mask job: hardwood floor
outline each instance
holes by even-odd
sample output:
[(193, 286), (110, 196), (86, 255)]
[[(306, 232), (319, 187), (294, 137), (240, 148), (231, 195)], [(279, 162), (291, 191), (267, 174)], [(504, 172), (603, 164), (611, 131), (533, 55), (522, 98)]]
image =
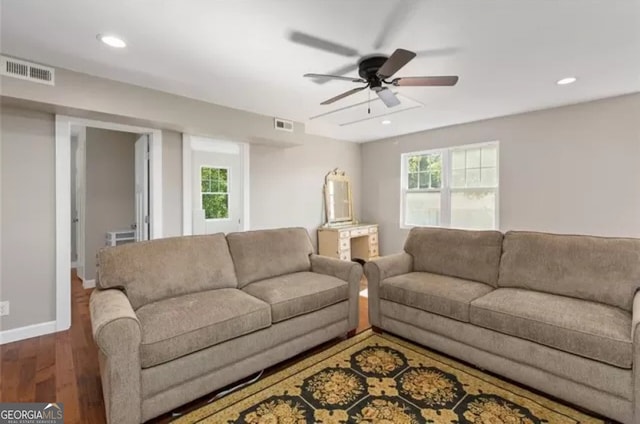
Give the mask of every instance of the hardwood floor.
[[(91, 290), (85, 290), (80, 279), (73, 272), (71, 278), (72, 290), (72, 324), (70, 330), (58, 333), (7, 344), (0, 347), (0, 402), (63, 402), (66, 424), (85, 423), (98, 424), (106, 422), (98, 364), (97, 349), (93, 341), (88, 304)], [(367, 298), (359, 297), (360, 315), (357, 333), (369, 328)], [(274, 372), (326, 346), (322, 346), (268, 370)], [(203, 405), (212, 395), (208, 395), (186, 406), (183, 410), (190, 410)], [(172, 415), (168, 414), (151, 422), (164, 423), (170, 421)]]
[(104, 423), (105, 419), (101, 385), (98, 368), (97, 350), (93, 341), (88, 306), (90, 291), (82, 288), (82, 282), (72, 274), (72, 325), (68, 331), (33, 338), (0, 346), (0, 402), (63, 402), (65, 412), (65, 423)]

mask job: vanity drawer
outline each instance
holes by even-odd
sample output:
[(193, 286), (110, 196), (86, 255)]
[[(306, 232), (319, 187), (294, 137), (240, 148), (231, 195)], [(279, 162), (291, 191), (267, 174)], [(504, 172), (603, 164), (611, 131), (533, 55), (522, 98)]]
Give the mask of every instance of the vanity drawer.
[(347, 231), (340, 231), (339, 234), (339, 238), (341, 239), (345, 238), (349, 238), (350, 237), (350, 233), (347, 229)]
[(350, 250), (345, 250), (347, 251), (342, 251), (339, 256), (340, 260), (349, 261), (351, 260), (351, 255)]
[(359, 237), (368, 235), (368, 233), (369, 233), (367, 228), (363, 228), (365, 229), (357, 229), (351, 230), (351, 237)]
[(371, 246), (375, 245), (377, 246), (378, 241), (378, 237), (377, 233), (376, 233), (369, 235), (369, 242)]
[(377, 257), (378, 255), (378, 246), (371, 246), (369, 250), (369, 256), (372, 257)]
[(346, 238), (343, 238), (339, 239), (339, 250), (342, 251), (346, 250), (350, 250), (350, 239)]

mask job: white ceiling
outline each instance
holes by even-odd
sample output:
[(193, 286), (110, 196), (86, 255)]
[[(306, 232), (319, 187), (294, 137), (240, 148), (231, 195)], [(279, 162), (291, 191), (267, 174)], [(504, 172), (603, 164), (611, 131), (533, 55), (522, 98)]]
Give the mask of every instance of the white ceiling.
[[(366, 141), (443, 126), (633, 92), (640, 91), (640, 0), (417, 0), (407, 3), (410, 7), (401, 29), (391, 33), (379, 52), (389, 54), (399, 47), (415, 51), (441, 49), (441, 54), (421, 55), (395, 76), (458, 74), (461, 80), (456, 87), (401, 87), (397, 92), (424, 105), (390, 115), (391, 125), (380, 125), (381, 117), (341, 126), (330, 120), (308, 118), (367, 100), (367, 90), (326, 107), (318, 103), (356, 85), (337, 80), (320, 85), (301, 77), (306, 72), (326, 73), (358, 60), (293, 43), (289, 38), (290, 31), (300, 31), (357, 49), (362, 55), (374, 53), (373, 44), (394, 9), (402, 5), (400, 0), (33, 0), (1, 0), (1, 49), (4, 54), (174, 93), (248, 111), (305, 122), (308, 132), (347, 140)], [(117, 33), (129, 43), (125, 50), (115, 50), (96, 41), (96, 33)], [(558, 87), (554, 81), (567, 76), (578, 76), (578, 83)], [(361, 106), (363, 119), (367, 117), (365, 106)]]

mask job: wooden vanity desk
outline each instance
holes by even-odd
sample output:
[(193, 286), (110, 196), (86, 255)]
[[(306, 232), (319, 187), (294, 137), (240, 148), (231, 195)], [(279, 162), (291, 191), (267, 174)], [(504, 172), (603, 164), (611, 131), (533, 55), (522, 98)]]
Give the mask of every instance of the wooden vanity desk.
[(318, 250), (320, 255), (332, 257), (347, 261), (354, 259), (361, 259), (367, 261), (371, 260), (379, 256), (378, 239), (378, 228), (377, 224), (348, 224), (339, 226), (325, 227), (318, 228)]

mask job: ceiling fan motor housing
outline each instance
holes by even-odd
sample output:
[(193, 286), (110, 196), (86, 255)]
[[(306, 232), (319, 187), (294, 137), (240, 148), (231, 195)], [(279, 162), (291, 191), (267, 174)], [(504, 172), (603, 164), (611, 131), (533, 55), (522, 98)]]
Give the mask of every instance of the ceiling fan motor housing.
[(371, 56), (364, 58), (358, 63), (359, 69), (359, 73), (360, 77), (364, 79), (369, 83), (372, 88), (381, 86), (381, 81), (377, 74), (378, 71), (386, 61), (387, 61), (388, 57), (383, 55), (377, 55), (375, 56)]

